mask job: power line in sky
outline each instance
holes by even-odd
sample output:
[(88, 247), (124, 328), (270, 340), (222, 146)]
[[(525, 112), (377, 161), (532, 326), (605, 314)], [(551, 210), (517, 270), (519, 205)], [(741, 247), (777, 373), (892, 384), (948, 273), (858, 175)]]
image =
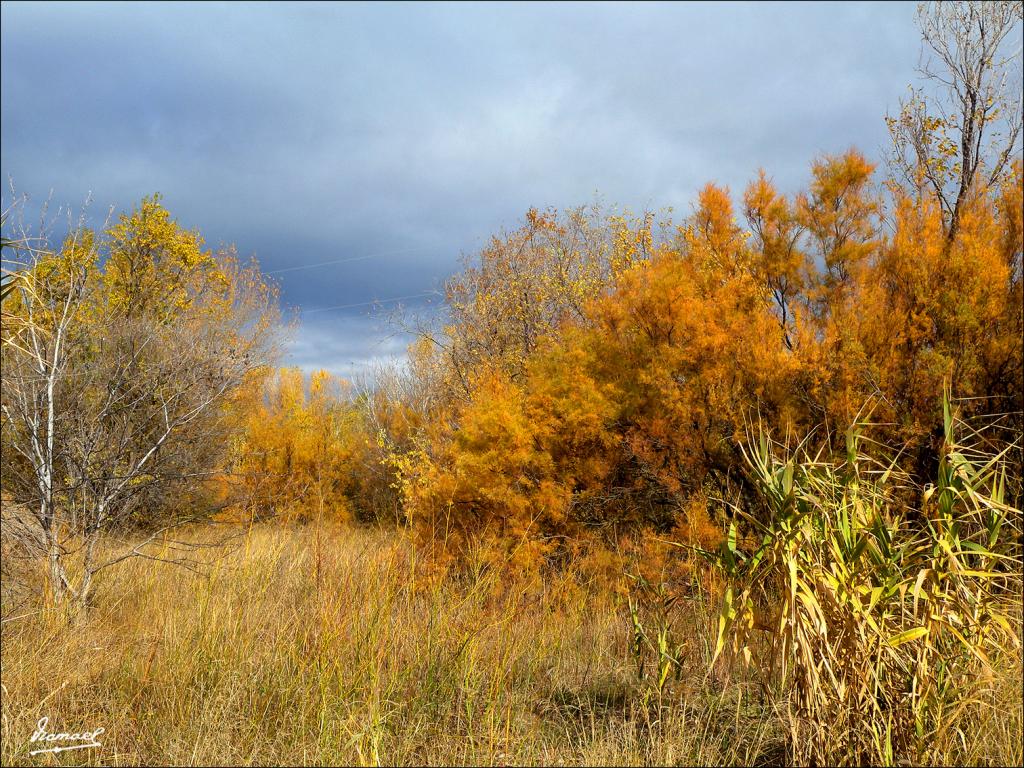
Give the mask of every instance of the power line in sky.
[(422, 246), (414, 248), (376, 253), (353, 257), (349, 257), (311, 264), (301, 265), (266, 271), (265, 274), (272, 275), (333, 265), (358, 261), (387, 256), (426, 251), (431, 249), (431, 246)]
[(301, 315), (334, 310), (355, 308), (406, 300), (428, 296), (441, 296), (439, 291), (433, 290), (410, 295), (350, 304), (316, 308), (307, 310), (301, 310)]

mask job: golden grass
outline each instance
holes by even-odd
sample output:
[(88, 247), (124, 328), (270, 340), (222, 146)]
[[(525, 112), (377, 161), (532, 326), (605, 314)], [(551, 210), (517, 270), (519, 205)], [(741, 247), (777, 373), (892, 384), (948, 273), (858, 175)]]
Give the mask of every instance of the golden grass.
[[(98, 585), (96, 609), (74, 627), (47, 611), (9, 619), (3, 627), (2, 763), (207, 764), (328, 763), (714, 763), (752, 760), (770, 740), (771, 725), (736, 704), (737, 691), (701, 692), (705, 676), (700, 660), (694, 658), (692, 702), (655, 700), (638, 680), (629, 652), (630, 632), (613, 595), (588, 592), (567, 579), (526, 591), (487, 575), (472, 579), (427, 579), (421, 573), (413, 549), (393, 534), (348, 529), (332, 532), (324, 543), (320, 593), (317, 589), (313, 530), (259, 529), (204, 577), (146, 560), (133, 562)], [(28, 738), (43, 715), (59, 730), (105, 728), (100, 749), (28, 759)]]
[[(672, 633), (688, 641), (681, 674), (659, 692), (654, 682), (638, 680), (628, 610), (615, 592), (583, 589), (571, 575), (531, 587), (486, 573), (472, 578), (429, 578), (411, 546), (395, 532), (337, 529), (325, 535), (318, 591), (314, 530), (260, 527), (202, 576), (150, 561), (135, 561), (112, 571), (97, 585), (96, 606), (73, 627), (53, 611), (22, 609), (4, 615), (1, 757), (3, 765), (100, 764), (752, 764), (784, 760), (786, 725), (779, 709), (746, 681), (722, 668), (708, 674), (716, 605), (696, 602), (679, 610)], [(951, 757), (977, 763), (1020, 764), (1021, 710), (1019, 653), (975, 731), (979, 740)], [(42, 716), (48, 716), (51, 730), (72, 731), (103, 727), (102, 748), (28, 757), (29, 737)]]

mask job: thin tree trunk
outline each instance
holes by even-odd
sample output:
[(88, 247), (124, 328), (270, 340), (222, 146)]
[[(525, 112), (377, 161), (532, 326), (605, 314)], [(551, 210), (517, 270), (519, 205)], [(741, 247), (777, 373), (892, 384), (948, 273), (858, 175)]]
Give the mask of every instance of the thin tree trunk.
[(69, 589), (69, 580), (62, 561), (60, 547), (56, 539), (51, 532), (47, 532), (48, 545), (49, 579), (54, 606), (61, 606), (66, 600)]
[(83, 573), (79, 589), (77, 595), (77, 605), (79, 613), (84, 613), (87, 607), (87, 603), (92, 583), (92, 578), (95, 571), (94, 566), (95, 552), (95, 548), (99, 538), (99, 529), (98, 525), (96, 530), (89, 534), (89, 539), (83, 555)]

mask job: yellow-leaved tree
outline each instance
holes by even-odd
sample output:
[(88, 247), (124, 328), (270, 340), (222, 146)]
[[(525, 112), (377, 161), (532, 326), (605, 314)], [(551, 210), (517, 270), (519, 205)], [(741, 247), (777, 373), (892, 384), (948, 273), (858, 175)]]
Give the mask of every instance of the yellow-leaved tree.
[[(222, 471), (239, 416), (232, 406), (246, 383), (259, 376), (276, 357), (279, 322), (276, 289), (265, 280), (255, 263), (242, 264), (232, 252), (204, 252), (200, 237), (178, 225), (154, 196), (102, 233), (75, 227), (58, 248), (41, 242), (4, 308), (20, 321), (4, 327), (2, 405), (4, 454), (3, 483), (13, 502), (31, 510), (48, 553), (51, 594), (59, 602), (71, 596), (80, 607), (88, 603), (93, 577), (100, 570), (139, 555), (156, 556), (146, 548), (171, 529), (208, 519), (219, 507), (216, 478)], [(141, 537), (128, 547), (99, 548), (100, 537), (129, 530)]]

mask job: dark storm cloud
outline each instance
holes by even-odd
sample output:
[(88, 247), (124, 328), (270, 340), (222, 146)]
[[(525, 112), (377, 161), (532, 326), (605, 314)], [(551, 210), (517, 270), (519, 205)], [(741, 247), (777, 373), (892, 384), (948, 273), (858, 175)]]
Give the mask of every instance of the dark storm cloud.
[[(433, 5), (407, 4), (2, 4), (2, 174), (38, 201), (52, 188), (59, 202), (78, 202), (91, 189), (97, 211), (130, 205), (157, 190), (181, 222), (200, 229), (210, 243), (233, 242), (279, 274), (286, 303), (309, 309), (346, 307), (309, 315), (293, 346), (296, 362), (350, 370), (373, 358), (399, 354), (402, 346), (351, 305), (430, 291), (491, 233), (514, 224), (529, 205), (582, 205), (599, 193), (607, 203), (688, 211), (696, 189), (712, 178), (739, 190), (761, 164), (787, 189), (803, 183), (811, 157), (857, 145), (876, 158), (886, 136), (882, 118), (913, 79), (918, 47), (911, 4)], [(310, 270), (292, 267), (385, 254)]]

